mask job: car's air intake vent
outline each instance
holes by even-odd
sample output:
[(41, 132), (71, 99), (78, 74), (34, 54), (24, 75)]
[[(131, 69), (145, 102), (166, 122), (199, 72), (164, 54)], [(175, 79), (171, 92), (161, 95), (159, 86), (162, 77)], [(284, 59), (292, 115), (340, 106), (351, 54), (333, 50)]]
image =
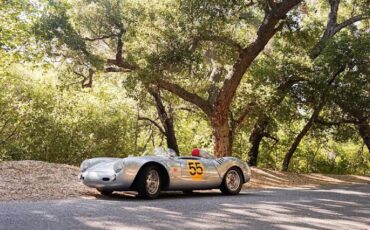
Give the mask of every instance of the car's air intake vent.
[(222, 162), (223, 164), (225, 160), (224, 159), (224, 158), (221, 158), (216, 160), (221, 166)]

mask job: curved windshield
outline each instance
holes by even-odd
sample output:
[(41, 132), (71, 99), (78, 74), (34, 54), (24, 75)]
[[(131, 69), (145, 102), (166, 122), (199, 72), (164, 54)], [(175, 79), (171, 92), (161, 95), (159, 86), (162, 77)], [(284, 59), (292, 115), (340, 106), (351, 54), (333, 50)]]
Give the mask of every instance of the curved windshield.
[(200, 157), (206, 158), (209, 159), (214, 159), (215, 157), (205, 150), (201, 149), (200, 150)]
[(148, 152), (143, 154), (145, 155), (149, 155), (160, 156), (169, 157), (173, 157), (177, 156), (176, 152), (173, 149), (160, 147), (156, 147), (153, 151), (154, 152)]

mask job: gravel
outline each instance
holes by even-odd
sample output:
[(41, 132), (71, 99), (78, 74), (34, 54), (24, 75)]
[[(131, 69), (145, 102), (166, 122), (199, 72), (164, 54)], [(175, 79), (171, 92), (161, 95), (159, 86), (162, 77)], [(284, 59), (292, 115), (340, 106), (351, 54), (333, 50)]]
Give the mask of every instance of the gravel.
[(90, 189), (79, 182), (78, 175), (79, 170), (78, 167), (62, 164), (49, 163), (38, 161), (9, 161), (0, 163), (0, 201), (17, 200), (23, 199), (30, 200), (61, 199), (71, 197), (90, 196), (98, 193), (94, 189)]
[[(62, 164), (49, 163), (38, 161), (9, 161), (7, 162), (0, 162), (0, 201), (23, 200), (40, 200), (63, 199), (75, 197), (84, 197), (95, 198), (98, 194), (97, 190), (86, 187), (79, 181), (78, 177), (79, 167)], [(368, 184), (370, 181), (370, 176), (342, 175), (306, 174), (288, 173), (271, 170), (252, 168), (252, 181), (245, 186), (245, 188), (260, 188), (283, 187), (314, 187), (322, 185), (326, 185), (363, 184)]]

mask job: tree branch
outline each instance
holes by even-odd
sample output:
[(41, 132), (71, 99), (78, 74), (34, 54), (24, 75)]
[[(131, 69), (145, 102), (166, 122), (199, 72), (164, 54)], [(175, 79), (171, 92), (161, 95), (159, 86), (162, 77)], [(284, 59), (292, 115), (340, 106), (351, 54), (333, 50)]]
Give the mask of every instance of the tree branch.
[(93, 76), (95, 72), (94, 70), (90, 68), (88, 71), (88, 76), (86, 76), (83, 74), (74, 70), (73, 69), (73, 73), (83, 78), (81, 82), (80, 82), (82, 86), (82, 88), (90, 88), (92, 87), (93, 77)]
[(117, 43), (116, 56), (116, 60), (117, 64), (119, 64), (123, 63), (123, 43), (122, 39), (123, 33), (124, 33), (122, 29), (121, 30), (117, 37)]
[(149, 122), (158, 128), (161, 133), (166, 136), (166, 133), (162, 127), (155, 121), (147, 117), (143, 117), (139, 116), (138, 119), (139, 120), (144, 120)]
[(214, 50), (210, 50), (209, 54), (210, 61), (212, 65), (212, 70), (209, 77), (210, 85), (208, 90), (208, 99), (207, 99), (210, 104), (213, 104), (219, 92), (219, 89), (218, 84), (221, 80), (222, 79), (221, 76), (224, 70), (224, 68), (218, 66), (216, 61), (215, 60), (215, 54)]
[(341, 23), (336, 25), (335, 29), (335, 33), (336, 33), (342, 29), (354, 23), (365, 19), (369, 19), (370, 17), (366, 17), (362, 15), (358, 15), (353, 17), (349, 19), (348, 19)]
[(74, 70), (73, 69), (73, 73), (83, 78), (84, 79), (86, 79), (86, 76), (85, 76), (81, 73)]
[(327, 85), (330, 86), (334, 83), (335, 79), (343, 72), (345, 71), (346, 67), (346, 65), (341, 65), (343, 66), (340, 66), (336, 72), (334, 72), (333, 76), (329, 79), (327, 81)]
[(177, 95), (186, 101), (187, 101), (196, 105), (204, 112), (209, 116), (211, 113), (211, 108), (207, 101), (205, 100), (201, 97), (194, 93), (192, 93), (188, 91), (176, 84), (161, 80), (160, 79), (156, 82), (159, 87), (164, 89)]
[(95, 72), (94, 70), (90, 68), (88, 71), (88, 77), (85, 79), (84, 80), (82, 83), (82, 88), (91, 88), (92, 86), (93, 80), (93, 76)]
[(117, 45), (116, 50), (115, 59), (109, 59), (107, 60), (107, 64), (112, 65), (114, 65), (121, 68), (115, 68), (111, 66), (105, 68), (107, 72), (129, 72), (126, 70), (134, 70), (138, 68), (137, 64), (132, 64), (125, 61), (123, 55), (123, 48), (124, 44), (122, 38), (123, 34), (124, 36), (125, 31), (123, 27), (124, 26), (119, 23), (115, 24), (119, 29), (119, 33), (116, 35), (117, 39)]
[(129, 69), (120, 67), (108, 66), (110, 67), (105, 67), (105, 71), (108, 72), (118, 72), (122, 73), (127, 72), (132, 72), (133, 70), (134, 69)]
[(119, 63), (116, 59), (108, 59), (107, 62), (108, 64), (113, 65), (114, 65), (123, 69), (130, 70), (135, 70), (139, 67), (135, 64), (132, 64), (128, 63), (123, 60), (122, 59)]
[(84, 40), (91, 41), (95, 41), (102, 40), (110, 38), (115, 37), (118, 35), (116, 34), (111, 34), (107, 35), (103, 35), (98, 37), (92, 38), (87, 37), (83, 38)]
[(337, 17), (339, 6), (339, 0), (329, 0), (330, 8), (327, 25), (325, 30), (319, 42), (313, 47), (309, 56), (313, 59), (317, 58), (325, 47), (328, 40), (341, 30), (346, 27), (358, 21), (363, 20), (369, 18), (362, 15), (358, 15), (346, 20), (343, 22), (339, 24), (337, 24)]
[(175, 107), (174, 110), (179, 110), (186, 111), (190, 113), (196, 113), (197, 111), (197, 109), (195, 108), (181, 107)]
[(248, 114), (250, 114), (257, 105), (255, 102), (251, 102), (247, 104), (242, 111), (238, 118), (235, 122), (236, 123), (236, 127), (239, 127), (245, 119), (246, 118)]
[(331, 28), (330, 27), (337, 24), (337, 14), (339, 6), (339, 4), (340, 0), (329, 0), (330, 8), (330, 10), (328, 24), (327, 28)]
[(236, 90), (239, 85), (242, 78), (246, 71), (268, 42), (275, 34), (280, 27), (276, 28), (281, 19), (286, 18), (286, 13), (290, 11), (293, 7), (300, 3), (303, 0), (285, 0), (279, 3), (275, 3), (274, 6), (269, 13), (266, 13), (264, 19), (257, 32), (257, 37), (254, 42), (240, 52), (238, 60), (234, 64), (232, 69), (229, 73), (225, 79), (223, 86), (217, 98), (215, 108), (223, 111), (217, 111), (226, 115), (227, 111), (224, 110), (225, 107), (229, 107), (235, 94)]
[[(302, 81), (306, 81), (306, 79), (301, 77), (292, 77), (287, 80), (279, 85), (276, 90), (278, 91), (278, 95), (277, 97), (270, 100), (269, 104), (277, 105), (281, 104), (280, 103), (285, 97), (289, 89), (295, 84)], [(239, 117), (236, 121), (237, 126), (240, 126), (251, 111), (257, 107), (257, 104), (254, 102), (250, 102), (252, 103), (247, 104), (243, 110)]]
[(264, 131), (266, 132), (263, 132), (263, 136), (273, 140), (276, 142), (279, 142), (279, 139), (278, 138), (273, 136), (268, 132)]
[(6, 137), (4, 141), (6, 142), (7, 141), (15, 135), (17, 134), (17, 130), (19, 129), (19, 125), (17, 126), (16, 126), (10, 134)]

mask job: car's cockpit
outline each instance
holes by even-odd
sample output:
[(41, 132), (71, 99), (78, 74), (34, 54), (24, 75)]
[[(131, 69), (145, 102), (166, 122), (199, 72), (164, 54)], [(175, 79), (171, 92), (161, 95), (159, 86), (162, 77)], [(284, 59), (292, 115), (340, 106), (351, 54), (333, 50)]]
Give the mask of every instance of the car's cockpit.
[(191, 156), (177, 156), (176, 152), (172, 149), (168, 148), (156, 147), (153, 152), (149, 153), (150, 154), (146, 153), (143, 155), (151, 155), (168, 157), (172, 158), (176, 157), (180, 159), (197, 159), (201, 158), (210, 159), (214, 159), (214, 156), (209, 153), (203, 149), (199, 148), (194, 148), (192, 151)]
[(214, 159), (214, 155), (213, 157), (211, 154), (204, 150), (199, 148), (194, 148), (192, 151), (192, 156), (195, 157), (199, 157), (209, 159)]

